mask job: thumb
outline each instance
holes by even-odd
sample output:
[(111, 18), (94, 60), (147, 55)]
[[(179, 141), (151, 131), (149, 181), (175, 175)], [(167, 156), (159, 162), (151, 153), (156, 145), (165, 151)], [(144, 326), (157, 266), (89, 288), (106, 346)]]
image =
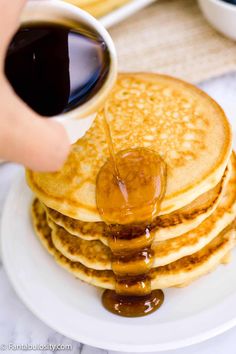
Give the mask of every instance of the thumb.
[(1, 158), (19, 163), (31, 169), (41, 171), (56, 171), (62, 166), (70, 150), (70, 145), (68, 136), (63, 126), (57, 122), (42, 118), (32, 110), (22, 101), (18, 97), (13, 91), (9, 84), (5, 81), (5, 86), (3, 91), (2, 100), (3, 104), (1, 108), (0, 125), (0, 154)]

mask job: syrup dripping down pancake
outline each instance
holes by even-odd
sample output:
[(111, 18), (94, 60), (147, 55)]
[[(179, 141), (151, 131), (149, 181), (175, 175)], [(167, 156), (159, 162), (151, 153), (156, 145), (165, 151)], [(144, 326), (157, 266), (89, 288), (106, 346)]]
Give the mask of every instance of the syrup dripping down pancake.
[[(153, 267), (162, 266), (166, 265), (188, 255), (195, 253), (205, 246), (210, 242), (235, 219), (236, 215), (236, 159), (234, 154), (232, 157), (232, 166), (230, 178), (228, 182), (223, 196), (218, 206), (214, 212), (196, 228), (180, 236), (164, 241), (153, 243), (152, 248), (154, 255), (154, 262)], [(41, 215), (43, 224), (47, 223), (52, 230), (51, 237), (54, 247), (67, 258), (74, 262), (79, 262), (89, 268), (100, 270), (112, 270), (112, 255), (110, 249), (105, 244), (98, 240), (84, 240), (69, 233), (63, 228), (55, 224), (48, 216), (48, 221), (42, 204), (36, 199), (33, 204), (33, 215)]]
[[(229, 163), (224, 175), (219, 183), (211, 190), (203, 194), (190, 204), (177, 211), (170, 214), (157, 217), (152, 224), (152, 229), (155, 234), (155, 241), (161, 241), (176, 237), (185, 233), (196, 227), (209, 216), (212, 214), (218, 205), (224, 193), (231, 171), (231, 163)], [(79, 237), (85, 240), (99, 240), (106, 245), (108, 245), (107, 235), (106, 237), (107, 229), (107, 225), (103, 222), (84, 222), (66, 216), (44, 205), (44, 207), (50, 219), (57, 225), (62, 227), (71, 234)]]
[[(236, 235), (234, 223), (232, 223), (208, 244), (199, 251), (191, 255), (182, 258), (165, 266), (153, 268), (150, 273), (152, 290), (157, 289), (162, 289), (170, 287), (178, 286), (189, 283), (213, 270), (220, 264), (225, 262), (225, 258), (235, 245)], [(61, 254), (55, 247), (52, 241), (51, 234), (51, 229), (48, 225), (44, 209), (33, 208), (32, 211), (33, 223), (35, 231), (40, 241), (45, 248), (54, 258), (57, 263), (67, 271), (79, 279), (95, 286), (107, 289), (114, 289), (115, 283), (114, 273), (110, 270), (96, 270), (87, 267), (78, 262), (73, 262)]]

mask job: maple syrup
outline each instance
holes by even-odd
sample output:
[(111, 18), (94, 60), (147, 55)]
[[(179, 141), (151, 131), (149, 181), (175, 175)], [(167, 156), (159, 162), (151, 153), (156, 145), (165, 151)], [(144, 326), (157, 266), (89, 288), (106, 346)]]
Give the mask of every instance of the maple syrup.
[(149, 225), (158, 214), (160, 204), (164, 196), (166, 188), (166, 166), (163, 160), (156, 152), (145, 148), (136, 148), (119, 151), (115, 154), (107, 113), (107, 108), (104, 110), (104, 124), (110, 157), (100, 170), (97, 177), (96, 188), (96, 195), (97, 207), (102, 219), (107, 223), (106, 233), (108, 237), (109, 246), (112, 252), (112, 267), (115, 277), (115, 291), (107, 290), (103, 292), (102, 301), (105, 308), (111, 312), (121, 316), (132, 317), (143, 316), (153, 312), (160, 307), (164, 299), (164, 293), (160, 290), (151, 291), (151, 279), (149, 273), (153, 265), (154, 255), (151, 248), (154, 237)]
[(38, 22), (40, 23), (31, 23), (23, 25), (14, 36), (8, 49), (5, 62), (5, 72), (7, 77), (17, 94), (33, 109), (38, 113), (48, 117), (58, 115), (62, 113), (67, 112), (86, 102), (97, 93), (107, 78), (110, 66), (110, 54), (106, 44), (99, 34), (89, 28), (78, 28), (73, 24)]
[(160, 290), (154, 290), (148, 295), (140, 297), (141, 296), (122, 296), (118, 295), (115, 291), (109, 290), (105, 290), (102, 298), (102, 302), (105, 308), (111, 312), (125, 317), (138, 317), (145, 316), (157, 310), (162, 304), (164, 300), (164, 293)]

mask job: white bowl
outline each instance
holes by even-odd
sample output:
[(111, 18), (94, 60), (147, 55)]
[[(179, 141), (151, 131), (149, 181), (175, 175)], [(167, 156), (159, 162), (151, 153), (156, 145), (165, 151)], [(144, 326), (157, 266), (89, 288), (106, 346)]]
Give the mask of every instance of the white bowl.
[(220, 0), (198, 0), (201, 9), (204, 15), (211, 25), (217, 30), (226, 36), (236, 41), (236, 5), (231, 4)]

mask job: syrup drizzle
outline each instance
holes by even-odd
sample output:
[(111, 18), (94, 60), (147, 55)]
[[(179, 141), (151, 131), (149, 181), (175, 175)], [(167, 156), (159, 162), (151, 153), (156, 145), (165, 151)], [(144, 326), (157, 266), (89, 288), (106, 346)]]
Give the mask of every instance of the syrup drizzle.
[(112, 252), (112, 267), (115, 277), (115, 291), (107, 290), (103, 292), (102, 301), (105, 308), (111, 312), (121, 316), (132, 317), (143, 316), (153, 312), (163, 304), (164, 295), (161, 290), (151, 291), (151, 278), (150, 271), (154, 263), (152, 247), (154, 235), (150, 230), (150, 224), (158, 212), (160, 204), (165, 194), (166, 182), (166, 165), (157, 153), (149, 149), (139, 148), (123, 150), (115, 153), (110, 127), (108, 107), (104, 108), (104, 125), (110, 157), (100, 170), (97, 179), (96, 192), (97, 206), (102, 219), (108, 224), (107, 233), (110, 248)]

